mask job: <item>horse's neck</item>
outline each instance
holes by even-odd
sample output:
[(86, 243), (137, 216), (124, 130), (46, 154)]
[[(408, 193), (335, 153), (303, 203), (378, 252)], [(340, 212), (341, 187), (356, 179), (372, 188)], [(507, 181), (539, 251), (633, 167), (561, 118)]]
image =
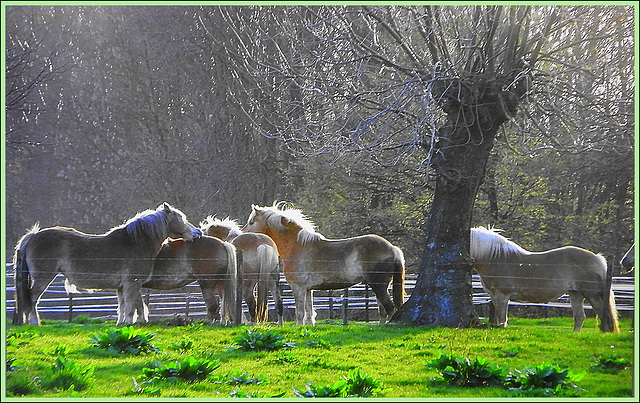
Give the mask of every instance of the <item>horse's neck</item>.
[(126, 228), (122, 227), (114, 230), (105, 235), (115, 239), (119, 239), (123, 244), (128, 245), (132, 248), (140, 251), (144, 254), (148, 253), (154, 256), (160, 251), (164, 239), (154, 239), (146, 233), (142, 233), (137, 236), (130, 234)]
[(275, 243), (278, 249), (279, 254), (281, 255), (283, 259), (288, 260), (296, 256), (301, 246), (299, 244), (297, 238), (297, 233), (273, 231), (270, 231), (266, 233)]

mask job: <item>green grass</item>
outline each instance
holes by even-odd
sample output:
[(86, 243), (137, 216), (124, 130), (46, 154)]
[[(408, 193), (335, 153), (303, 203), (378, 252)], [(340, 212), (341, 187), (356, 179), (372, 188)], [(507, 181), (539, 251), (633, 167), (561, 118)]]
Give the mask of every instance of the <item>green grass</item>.
[[(472, 359), (480, 358), (510, 370), (521, 370), (547, 364), (585, 374), (578, 384), (582, 390), (578, 397), (628, 398), (632, 395), (634, 369), (623, 366), (602, 371), (602, 365), (619, 359), (634, 363), (634, 336), (629, 319), (621, 320), (621, 332), (617, 334), (599, 332), (595, 319), (587, 319), (582, 333), (572, 332), (572, 318), (531, 319), (511, 318), (507, 329), (471, 329), (425, 328), (352, 322), (347, 326), (323, 320), (316, 326), (298, 326), (289, 321), (285, 326), (263, 325), (248, 327), (255, 334), (282, 335), (282, 341), (292, 347), (277, 350), (245, 351), (237, 347), (238, 339), (247, 333), (247, 328), (211, 326), (200, 324), (172, 327), (158, 323), (135, 326), (142, 331), (155, 334), (153, 343), (160, 351), (137, 355), (119, 354), (91, 346), (91, 335), (103, 333), (113, 327), (113, 323), (88, 323), (44, 322), (42, 326), (7, 326), (6, 362), (19, 369), (7, 373), (7, 384), (24, 394), (15, 397), (43, 398), (56, 397), (125, 398), (149, 397), (228, 398), (238, 396), (295, 398), (293, 387), (303, 392), (310, 382), (316, 387), (333, 385), (356, 368), (384, 386), (372, 397), (389, 398), (446, 398), (521, 397), (517, 392), (498, 387), (453, 387), (440, 380), (437, 370), (425, 364), (445, 353)], [(187, 357), (219, 363), (212, 375), (199, 383), (154, 379), (151, 384), (143, 372), (155, 362), (167, 364), (186, 361)], [(42, 378), (61, 356), (82, 368), (93, 367), (92, 381), (80, 389), (45, 389), (33, 378)], [(241, 374), (243, 380), (260, 379), (261, 382), (223, 382), (230, 374)], [(174, 347), (187, 338), (190, 346), (188, 351)]]

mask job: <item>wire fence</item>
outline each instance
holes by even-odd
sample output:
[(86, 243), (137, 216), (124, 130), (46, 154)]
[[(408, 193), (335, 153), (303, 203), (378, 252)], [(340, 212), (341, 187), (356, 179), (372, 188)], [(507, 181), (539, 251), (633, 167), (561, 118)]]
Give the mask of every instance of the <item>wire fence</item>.
[[(80, 316), (109, 320), (117, 318), (118, 301), (115, 290), (97, 290), (68, 295), (64, 285), (64, 276), (58, 275), (43, 294), (38, 305), (38, 311), (42, 319), (72, 321)], [(347, 321), (379, 321), (377, 302), (374, 294), (366, 284), (357, 284), (346, 289), (326, 291), (316, 290), (314, 294), (314, 307), (317, 313), (317, 320), (332, 319)], [(198, 284), (194, 282), (181, 288), (164, 291), (143, 288), (143, 295), (149, 307), (149, 320), (155, 320), (180, 317), (195, 320), (204, 320), (207, 316), (207, 309)], [(571, 307), (568, 295), (564, 295), (557, 300), (542, 304), (510, 301), (509, 316), (537, 317), (571, 316)], [(617, 308), (621, 317), (634, 317), (635, 295), (635, 284), (634, 277), (621, 277), (612, 278), (612, 286)], [(478, 274), (472, 276), (473, 302), (476, 311), (481, 318), (488, 317), (490, 297), (483, 289)], [(5, 310), (8, 323), (12, 320), (15, 307), (15, 290), (12, 264), (6, 264), (6, 299)], [(291, 289), (283, 276), (280, 277), (280, 287), (285, 321), (295, 320), (295, 303)], [(417, 274), (405, 274), (405, 301), (409, 298), (415, 286)], [(268, 304), (270, 322), (276, 320), (274, 299), (270, 296)], [(584, 307), (589, 318), (595, 315), (587, 300)], [(247, 306), (243, 300), (242, 305), (244, 317), (249, 318)]]

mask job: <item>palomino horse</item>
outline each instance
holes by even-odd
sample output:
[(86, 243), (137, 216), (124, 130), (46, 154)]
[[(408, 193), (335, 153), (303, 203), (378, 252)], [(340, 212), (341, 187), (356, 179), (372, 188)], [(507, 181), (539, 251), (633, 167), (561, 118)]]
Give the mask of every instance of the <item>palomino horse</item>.
[(41, 296), (58, 273), (62, 273), (70, 284), (85, 288), (99, 288), (116, 289), (119, 301), (118, 314), (118, 324), (133, 324), (137, 318), (136, 311), (142, 283), (148, 278), (152, 268), (154, 259), (160, 250), (163, 242), (168, 236), (181, 237), (190, 241), (202, 235), (200, 230), (189, 223), (182, 212), (165, 203), (154, 210), (148, 210), (140, 213), (120, 226), (100, 235), (88, 234), (73, 229), (56, 227), (42, 229), (36, 224), (17, 244), (14, 259), (17, 307), (13, 323), (20, 324), (26, 323), (38, 325), (40, 320), (37, 310), (37, 304)]
[[(614, 296), (611, 289), (605, 290), (607, 267), (604, 257), (574, 246), (567, 246), (542, 252), (530, 252), (499, 234), (498, 230), (479, 227), (471, 229), (470, 255), (475, 259), (474, 267), (480, 276), (483, 287), (489, 294), (495, 310), (494, 324), (506, 327), (509, 300), (539, 303), (553, 301), (567, 293), (570, 298), (574, 321), (574, 331), (580, 331), (585, 318), (584, 307), (584, 298), (588, 300), (600, 318), (600, 327), (602, 331), (619, 331)], [(608, 291), (609, 297), (605, 300), (605, 291)]]
[[(327, 239), (319, 233), (315, 232), (314, 226), (300, 210), (280, 208), (284, 205), (281, 203), (268, 207), (251, 206), (253, 210), (242, 230), (265, 233), (274, 240), (284, 261), (284, 274), (292, 289), (296, 305), (296, 319), (298, 324), (315, 324), (315, 312), (313, 308), (312, 290), (322, 290), (343, 289), (362, 282), (368, 284), (374, 292), (377, 298), (380, 316), (380, 323), (384, 323), (404, 301), (404, 257), (402, 251), (378, 235), (366, 235), (344, 239)], [(393, 279), (393, 303), (387, 289)]]
[[(242, 281), (243, 297), (247, 304), (252, 323), (268, 322), (268, 293), (270, 292), (274, 300), (277, 319), (279, 325), (283, 325), (283, 306), (279, 287), (280, 273), (279, 255), (276, 244), (268, 235), (257, 233), (243, 233), (236, 222), (228, 218), (221, 220), (210, 216), (200, 223), (200, 228), (203, 234), (213, 236), (232, 243), (238, 249), (243, 250), (243, 277)], [(256, 296), (253, 292), (257, 288)]]
[(620, 263), (624, 271), (620, 273), (622, 274), (627, 274), (631, 272), (634, 268), (635, 260), (635, 243), (634, 243), (625, 254), (621, 260)]
[[(236, 249), (231, 243), (225, 242), (213, 237), (203, 236), (190, 242), (180, 239), (170, 239), (165, 242), (154, 261), (152, 272), (142, 287), (158, 290), (168, 290), (183, 287), (196, 280), (200, 286), (203, 298), (207, 307), (208, 320), (212, 322), (218, 320), (227, 325), (234, 320), (236, 279)], [(221, 304), (219, 304), (216, 292), (220, 295)], [(144, 305), (139, 303), (138, 308), (144, 310)]]

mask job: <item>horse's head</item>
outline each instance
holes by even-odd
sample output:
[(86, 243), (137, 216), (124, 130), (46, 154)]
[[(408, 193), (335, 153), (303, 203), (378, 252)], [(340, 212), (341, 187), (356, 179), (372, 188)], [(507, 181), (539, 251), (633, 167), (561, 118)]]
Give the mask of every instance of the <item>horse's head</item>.
[(187, 221), (185, 214), (169, 205), (169, 204), (165, 202), (160, 206), (157, 209), (165, 214), (167, 221), (167, 232), (169, 237), (176, 238), (183, 238), (188, 241), (198, 238), (202, 236), (202, 232)]
[(627, 274), (631, 272), (634, 268), (635, 262), (635, 244), (633, 244), (623, 257), (620, 262), (621, 265), (623, 269), (623, 271), (621, 271), (621, 274)]
[(268, 233), (269, 227), (267, 220), (270, 214), (269, 213), (268, 207), (261, 207), (256, 205), (252, 205), (252, 211), (250, 214), (246, 224), (241, 229), (242, 232), (247, 232)]
[[(303, 244), (315, 240), (325, 238), (320, 234), (315, 232), (315, 225), (298, 209), (285, 207), (285, 203), (281, 202), (267, 207), (260, 207), (252, 204), (252, 211), (248, 219), (247, 223), (242, 229), (243, 232), (257, 232), (266, 234), (275, 240), (280, 237), (284, 237), (295, 240)], [(303, 234), (302, 239), (299, 238)]]

